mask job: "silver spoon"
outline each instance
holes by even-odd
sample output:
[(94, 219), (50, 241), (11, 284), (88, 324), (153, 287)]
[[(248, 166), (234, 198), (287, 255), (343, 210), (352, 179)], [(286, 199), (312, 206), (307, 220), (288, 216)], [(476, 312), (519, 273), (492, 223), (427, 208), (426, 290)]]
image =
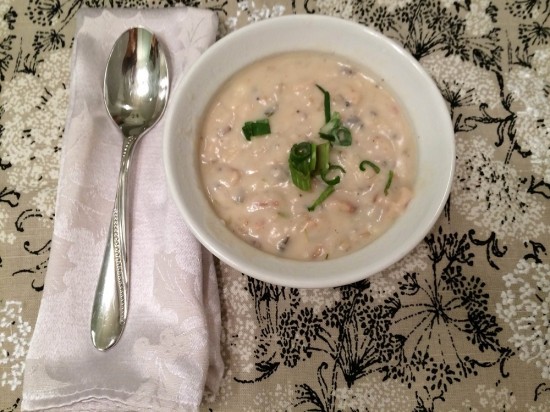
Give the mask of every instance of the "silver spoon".
[(91, 336), (94, 346), (101, 351), (107, 350), (119, 340), (126, 323), (128, 311), (130, 273), (127, 246), (127, 194), (128, 174), (133, 152), (140, 138), (156, 123), (163, 113), (167, 102), (169, 86), (168, 69), (164, 51), (156, 36), (146, 29), (139, 27), (130, 29), (123, 33), (113, 46), (104, 77), (104, 100), (109, 115), (120, 129), (123, 136), (122, 156), (115, 202), (106, 246), (93, 306), (91, 324)]

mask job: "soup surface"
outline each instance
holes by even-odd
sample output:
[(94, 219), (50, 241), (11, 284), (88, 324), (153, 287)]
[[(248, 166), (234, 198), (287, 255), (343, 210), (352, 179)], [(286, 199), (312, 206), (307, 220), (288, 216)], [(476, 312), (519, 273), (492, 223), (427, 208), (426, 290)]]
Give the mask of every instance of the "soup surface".
[[(217, 214), (236, 235), (254, 246), (272, 254), (299, 260), (318, 260), (335, 258), (363, 247), (387, 230), (406, 207), (412, 197), (416, 171), (416, 140), (405, 113), (383, 84), (349, 62), (335, 56), (311, 52), (297, 52), (277, 55), (257, 62), (240, 71), (223, 86), (211, 103), (204, 118), (201, 131), (200, 160), (203, 184)], [(320, 136), (320, 129), (326, 124), (324, 95), (318, 86), (329, 93), (331, 114), (338, 113), (343, 126), (351, 132), (351, 145), (343, 146), (336, 141), (330, 144), (329, 161), (332, 166), (324, 181), (319, 174), (312, 176), (310, 190), (302, 190), (293, 183), (289, 165), (289, 154), (294, 144), (310, 142), (320, 145), (328, 141)], [(247, 121), (269, 122), (270, 133), (246, 139), (241, 128)], [(319, 198), (328, 186), (326, 182), (339, 176), (340, 180), (327, 198), (319, 202)]]

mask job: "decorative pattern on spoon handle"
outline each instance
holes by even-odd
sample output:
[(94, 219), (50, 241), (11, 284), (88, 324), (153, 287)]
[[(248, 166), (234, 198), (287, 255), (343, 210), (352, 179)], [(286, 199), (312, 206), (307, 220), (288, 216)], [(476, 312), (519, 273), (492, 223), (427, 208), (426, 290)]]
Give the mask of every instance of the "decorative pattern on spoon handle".
[(119, 186), (119, 190), (115, 204), (112, 217), (113, 223), (113, 233), (112, 231), (115, 265), (115, 271), (118, 295), (119, 299), (119, 321), (122, 326), (126, 322), (127, 314), (127, 303), (129, 279), (128, 255), (126, 237), (127, 233), (126, 228), (126, 203), (127, 191), (126, 187), (128, 179), (129, 166), (134, 146), (137, 140), (137, 136), (130, 136), (124, 140), (121, 158), (121, 168)]
[(121, 246), (120, 233), (121, 229), (118, 214), (118, 209), (114, 208), (112, 217), (113, 221), (113, 244), (114, 248), (115, 270), (116, 281), (119, 300), (119, 320), (120, 324), (124, 324), (126, 316), (126, 302), (124, 278), (123, 265), (121, 253)]

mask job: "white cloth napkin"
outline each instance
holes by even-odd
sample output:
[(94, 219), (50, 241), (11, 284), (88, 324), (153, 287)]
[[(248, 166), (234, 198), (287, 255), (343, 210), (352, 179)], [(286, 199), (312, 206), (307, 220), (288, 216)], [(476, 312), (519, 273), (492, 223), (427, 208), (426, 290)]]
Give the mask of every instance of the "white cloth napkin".
[(91, 343), (90, 332), (91, 311), (114, 200), (122, 142), (121, 134), (105, 112), (102, 89), (104, 72), (108, 56), (117, 37), (131, 26), (143, 26), (156, 33), (168, 52), (172, 88), (184, 72), (215, 39), (218, 20), (213, 12), (190, 8), (151, 10), (112, 10), (84, 9), (79, 12), (73, 55), (69, 113), (65, 131), (53, 239), (42, 302), (26, 362), (22, 406), (24, 410), (184, 410), (197, 410), (205, 389), (216, 392), (223, 370), (220, 349), (220, 311), (216, 278), (212, 258), (189, 232), (169, 195), (165, 182), (162, 155), (162, 120), (141, 140), (136, 151), (130, 179), (131, 187), (131, 281), (129, 315), (125, 331), (116, 346), (104, 353), (97, 351)]

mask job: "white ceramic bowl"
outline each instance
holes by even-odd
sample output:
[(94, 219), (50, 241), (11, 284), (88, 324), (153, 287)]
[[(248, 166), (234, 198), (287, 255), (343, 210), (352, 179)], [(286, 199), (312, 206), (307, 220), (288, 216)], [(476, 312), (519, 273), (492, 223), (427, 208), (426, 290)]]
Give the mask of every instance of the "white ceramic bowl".
[[(227, 264), (248, 275), (267, 282), (292, 287), (328, 287), (348, 284), (363, 279), (384, 269), (401, 259), (417, 245), (431, 229), (442, 210), (449, 194), (455, 163), (453, 128), (446, 105), (435, 84), (414, 58), (399, 45), (377, 32), (358, 24), (335, 18), (307, 15), (297, 15), (277, 18), (253, 24), (228, 35), (210, 47), (190, 69), (175, 88), (167, 109), (164, 140), (164, 157), (168, 186), (189, 228), (203, 245)], [(258, 250), (236, 237), (215, 214), (202, 188), (199, 166), (199, 143), (198, 134), (203, 112), (213, 96), (223, 83), (237, 71), (257, 60), (276, 53), (305, 50), (334, 53), (350, 60), (384, 78), (385, 83), (408, 112), (418, 139), (418, 173), (415, 186), (415, 195), (404, 213), (387, 232), (366, 247), (344, 257), (320, 262), (306, 262), (280, 258)]]

